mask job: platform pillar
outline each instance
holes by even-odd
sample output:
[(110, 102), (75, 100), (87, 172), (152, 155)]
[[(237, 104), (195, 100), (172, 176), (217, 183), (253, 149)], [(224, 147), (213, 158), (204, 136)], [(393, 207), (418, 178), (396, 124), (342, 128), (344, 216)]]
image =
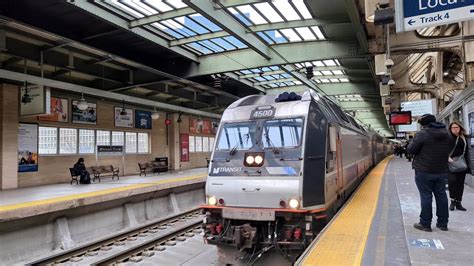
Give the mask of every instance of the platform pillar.
[(0, 84), (0, 190), (6, 189), (17, 188), (18, 186), (18, 163), (17, 159), (18, 155), (18, 134), (19, 112), (19, 86), (8, 84)]

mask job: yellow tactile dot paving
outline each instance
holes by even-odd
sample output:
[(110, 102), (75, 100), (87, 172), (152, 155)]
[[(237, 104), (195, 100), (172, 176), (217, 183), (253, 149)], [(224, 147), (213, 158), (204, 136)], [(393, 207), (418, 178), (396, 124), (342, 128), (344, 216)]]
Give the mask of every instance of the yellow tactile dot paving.
[(316, 241), (311, 250), (301, 262), (302, 265), (360, 265), (364, 251), (370, 228), (376, 210), (382, 178), (388, 163), (392, 157), (388, 157), (378, 164), (369, 174), (365, 179), (357, 191), (335, 219)]
[(172, 183), (182, 181), (187, 181), (200, 178), (207, 177), (207, 174), (199, 174), (201, 175), (196, 175), (185, 177), (176, 178), (168, 179), (161, 180), (144, 184), (139, 184), (124, 186), (125, 187), (114, 188), (97, 191), (75, 194), (47, 199), (13, 204), (0, 206), (0, 213), (19, 209), (23, 208), (36, 206), (55, 203), (69, 200), (73, 200), (85, 198), (110, 194), (139, 188), (143, 188), (161, 184)]

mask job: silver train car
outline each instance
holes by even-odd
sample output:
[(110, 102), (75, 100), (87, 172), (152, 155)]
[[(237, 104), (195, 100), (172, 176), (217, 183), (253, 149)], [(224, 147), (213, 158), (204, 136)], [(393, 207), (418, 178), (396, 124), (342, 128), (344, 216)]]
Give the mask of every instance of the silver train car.
[(357, 186), (370, 168), (387, 156), (391, 148), (386, 139), (372, 132), (368, 132), (334, 103), (311, 90), (300, 95), (284, 93), (277, 97), (273, 95), (253, 95), (240, 99), (227, 108), (222, 117), (214, 150), (211, 159), (206, 187), (206, 203), (203, 207), (205, 214), (205, 242), (219, 246), (222, 263), (238, 263), (238, 261), (252, 261), (253, 257), (258, 256), (272, 249), (276, 250), (290, 260), (295, 259), (307, 246), (333, 216)]

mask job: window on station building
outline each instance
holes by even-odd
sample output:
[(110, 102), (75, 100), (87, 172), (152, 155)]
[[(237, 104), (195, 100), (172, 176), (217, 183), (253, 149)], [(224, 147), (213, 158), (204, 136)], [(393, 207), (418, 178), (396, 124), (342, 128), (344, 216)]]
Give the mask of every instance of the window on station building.
[(95, 132), (94, 130), (84, 129), (79, 129), (79, 153), (82, 154), (90, 154), (95, 152)]
[(203, 146), (202, 151), (205, 152), (209, 152), (209, 138), (207, 137), (203, 137), (202, 140)]
[(39, 154), (56, 154), (57, 152), (57, 128), (51, 127), (39, 127), (39, 137), (38, 144)]
[(76, 129), (68, 128), (60, 128), (59, 135), (59, 153), (62, 154), (73, 154), (77, 153), (77, 131)]
[(149, 138), (148, 133), (138, 133), (138, 153), (148, 153), (149, 151)]
[(204, 151), (201, 149), (203, 148), (202, 141), (202, 137), (200, 136), (196, 136), (195, 139), (195, 152), (200, 152)]
[(197, 151), (195, 149), (195, 137), (193, 136), (189, 136), (189, 152), (193, 152)]
[(213, 151), (214, 147), (215, 138), (214, 137), (210, 137), (209, 140), (209, 151)]
[(112, 131), (112, 145), (117, 146), (124, 146), (124, 132), (122, 132)]
[(126, 153), (137, 153), (137, 134), (132, 132), (126, 132), (125, 135), (125, 149)]
[(97, 130), (97, 146), (102, 145), (110, 145), (110, 131)]

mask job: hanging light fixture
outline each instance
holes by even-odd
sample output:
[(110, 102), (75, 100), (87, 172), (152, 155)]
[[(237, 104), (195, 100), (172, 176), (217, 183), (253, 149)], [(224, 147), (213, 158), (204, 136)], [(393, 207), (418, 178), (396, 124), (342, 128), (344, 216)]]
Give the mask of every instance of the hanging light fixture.
[(152, 119), (155, 120), (159, 119), (160, 116), (156, 109), (156, 107), (154, 107), (154, 111), (151, 116)]
[(32, 99), (30, 95), (28, 93), (28, 82), (26, 81), (24, 82), (25, 92), (23, 96), (22, 96), (21, 101), (24, 105), (25, 104), (31, 103)]
[(122, 111), (121, 109), (120, 115), (124, 116), (127, 115), (127, 112), (125, 108), (125, 102), (123, 99), (122, 103), (123, 101)]
[(81, 98), (78, 103), (77, 106), (77, 107), (80, 111), (84, 111), (88, 109), (89, 106), (87, 102), (84, 97), (83, 92), (81, 92)]

